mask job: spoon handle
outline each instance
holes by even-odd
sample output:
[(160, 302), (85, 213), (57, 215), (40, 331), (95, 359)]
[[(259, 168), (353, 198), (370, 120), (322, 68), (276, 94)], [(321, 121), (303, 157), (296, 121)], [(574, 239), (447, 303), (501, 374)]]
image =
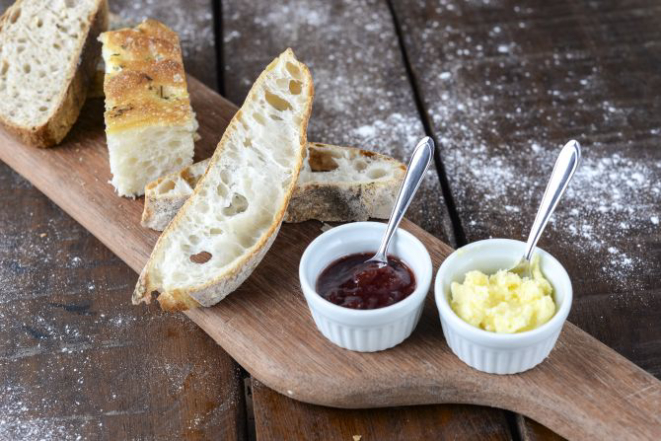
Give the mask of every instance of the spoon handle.
[(419, 187), (426, 171), (433, 160), (434, 148), (435, 148), (433, 140), (429, 137), (424, 137), (417, 145), (410, 159), (405, 177), (394, 205), (386, 231), (376, 255), (385, 258), (386, 257), (390, 241), (394, 233), (397, 229), (415, 194)]
[(574, 140), (570, 140), (562, 149), (556, 161), (554, 167), (528, 238), (524, 257), (528, 262), (532, 257), (533, 251), (550, 217), (557, 206), (560, 199), (564, 193), (580, 162), (581, 158), (581, 153), (580, 144)]

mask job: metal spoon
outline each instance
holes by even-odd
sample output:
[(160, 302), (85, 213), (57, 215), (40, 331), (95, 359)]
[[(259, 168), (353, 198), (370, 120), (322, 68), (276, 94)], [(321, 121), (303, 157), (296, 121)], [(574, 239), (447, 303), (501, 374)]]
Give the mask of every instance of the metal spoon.
[(531, 258), (536, 245), (549, 219), (559, 202), (575, 172), (581, 160), (581, 153), (580, 144), (574, 140), (570, 140), (562, 149), (556, 161), (554, 167), (528, 238), (524, 255), (520, 261), (509, 271), (518, 274), (522, 277), (532, 277), (531, 272)]
[(420, 185), (425, 173), (432, 161), (435, 146), (433, 140), (429, 137), (424, 137), (417, 145), (410, 159), (405, 177), (401, 186), (396, 200), (383, 238), (379, 248), (375, 255), (364, 263), (377, 263), (379, 267), (387, 266), (387, 253), (390, 242), (414, 196)]

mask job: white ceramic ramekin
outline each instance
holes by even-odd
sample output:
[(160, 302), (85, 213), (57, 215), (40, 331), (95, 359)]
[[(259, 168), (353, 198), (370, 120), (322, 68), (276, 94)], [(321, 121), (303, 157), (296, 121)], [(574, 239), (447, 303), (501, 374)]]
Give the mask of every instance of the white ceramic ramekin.
[(315, 322), (322, 334), (336, 345), (353, 351), (370, 352), (388, 349), (402, 342), (410, 335), (417, 324), (421, 314), (425, 298), (429, 290), (432, 277), (432, 265), (430, 256), (424, 245), (410, 233), (399, 228), (395, 234), (388, 253), (401, 259), (413, 271), (416, 281), (416, 288), (412, 294), (398, 303), (382, 308), (370, 310), (356, 310), (333, 304), (320, 296), (315, 289), (317, 277), (326, 267), (339, 258), (356, 253), (372, 253), (377, 250), (386, 227), (384, 223), (368, 222), (357, 222), (343, 225), (332, 229), (319, 236), (307, 247), (300, 261), (299, 276), (303, 292)]
[(554, 289), (554, 298), (556, 305), (556, 313), (547, 323), (535, 329), (515, 334), (499, 334), (482, 330), (463, 321), (449, 306), (451, 282), (462, 282), (466, 273), (471, 270), (479, 270), (487, 274), (492, 274), (499, 270), (513, 267), (524, 253), (525, 243), (507, 239), (489, 239), (470, 244), (452, 253), (442, 264), (435, 279), (435, 297), (445, 338), (452, 351), (463, 361), (471, 367), (484, 372), (498, 374), (514, 374), (528, 370), (540, 363), (547, 357), (554, 346), (569, 312), (572, 301), (572, 287), (570, 279), (565, 269), (552, 255), (538, 248), (534, 252), (540, 255), (541, 270)]

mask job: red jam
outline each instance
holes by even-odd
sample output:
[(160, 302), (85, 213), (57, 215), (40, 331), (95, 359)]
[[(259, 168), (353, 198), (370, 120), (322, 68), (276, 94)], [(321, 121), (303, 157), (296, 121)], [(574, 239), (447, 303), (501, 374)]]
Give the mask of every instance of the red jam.
[(396, 257), (388, 256), (388, 265), (380, 267), (378, 263), (366, 263), (375, 253), (360, 253), (350, 255), (339, 259), (329, 265), (319, 276), (316, 283), (316, 291), (325, 299), (337, 305), (354, 309), (375, 309), (389, 306), (398, 302), (409, 296), (415, 289), (416, 285), (415, 278), (409, 267)]

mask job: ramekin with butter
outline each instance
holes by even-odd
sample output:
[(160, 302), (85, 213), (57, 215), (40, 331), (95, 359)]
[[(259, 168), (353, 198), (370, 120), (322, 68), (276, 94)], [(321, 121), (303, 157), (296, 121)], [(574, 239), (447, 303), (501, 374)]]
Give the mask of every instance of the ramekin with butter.
[(549, 321), (556, 311), (556, 307), (553, 297), (553, 287), (544, 276), (540, 268), (540, 255), (535, 255), (531, 263), (532, 278), (524, 277), (509, 271), (502, 269), (491, 275), (486, 274), (478, 270), (473, 270), (466, 273), (463, 283), (451, 282), (451, 306), (454, 312), (467, 323), (485, 330), (498, 333), (514, 333), (526, 331), (537, 328)]
[(445, 338), (452, 351), (463, 361), (473, 368), (489, 373), (504, 374), (514, 374), (533, 368), (548, 356), (556, 342), (570, 309), (572, 300), (572, 287), (568, 274), (559, 262), (550, 254), (538, 248), (534, 252), (533, 278), (523, 278), (506, 270), (514, 265), (523, 254), (525, 247), (525, 242), (506, 239), (489, 239), (468, 245), (454, 252), (442, 264), (435, 279), (435, 297)]

